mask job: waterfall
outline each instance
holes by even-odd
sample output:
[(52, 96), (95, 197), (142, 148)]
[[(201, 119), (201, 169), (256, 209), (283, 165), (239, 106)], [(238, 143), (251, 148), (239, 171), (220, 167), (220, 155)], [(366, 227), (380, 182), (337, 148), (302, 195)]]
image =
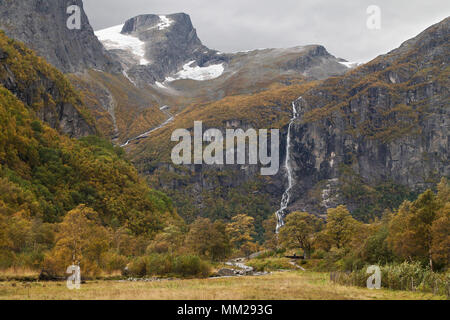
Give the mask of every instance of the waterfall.
[[(288, 180), (288, 186), (284, 193), (282, 197), (280, 208), (276, 213), (277, 221), (276, 233), (279, 233), (280, 228), (284, 226), (284, 217), (286, 213), (286, 209), (287, 209), (291, 199), (291, 190), (294, 185), (294, 180), (293, 175), (292, 168), (290, 164), (290, 152), (291, 146), (290, 142), (291, 138), (291, 128), (298, 116), (297, 108), (294, 101), (292, 104), (293, 116), (290, 121), (287, 134), (286, 149), (286, 155), (285, 166), (287, 174)], [(302, 98), (300, 97), (298, 100)]]

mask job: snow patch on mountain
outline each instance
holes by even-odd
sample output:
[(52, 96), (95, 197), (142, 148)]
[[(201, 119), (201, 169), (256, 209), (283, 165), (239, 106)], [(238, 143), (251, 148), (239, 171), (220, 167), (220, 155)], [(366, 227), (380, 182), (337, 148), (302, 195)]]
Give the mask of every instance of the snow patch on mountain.
[(212, 65), (205, 67), (196, 66), (192, 67), (192, 65), (196, 61), (191, 61), (184, 65), (182, 70), (181, 70), (176, 74), (172, 77), (167, 77), (165, 81), (170, 82), (177, 80), (184, 79), (190, 79), (199, 81), (203, 81), (215, 79), (219, 77), (223, 74), (224, 70), (223, 64)]
[(357, 67), (361, 65), (363, 65), (363, 63), (358, 62), (354, 62), (343, 61), (339, 62), (339, 63), (345, 66), (350, 69), (356, 68)]
[(170, 27), (173, 23), (173, 20), (172, 20), (166, 17), (168, 16), (163, 15), (159, 16), (159, 17), (161, 21), (157, 26), (159, 30), (163, 30)]
[(164, 89), (169, 89), (162, 83), (157, 81), (156, 83), (155, 81), (155, 85), (159, 88)]
[(145, 59), (145, 43), (138, 38), (132, 35), (121, 34), (124, 25), (119, 25), (94, 32), (97, 37), (103, 44), (107, 50), (111, 50), (118, 49), (130, 52), (130, 53), (139, 58), (140, 65), (147, 65), (151, 62)]
[(268, 48), (258, 48), (254, 49), (251, 49), (238, 51), (234, 52), (235, 54), (246, 53), (250, 53), (258, 51), (271, 50)]

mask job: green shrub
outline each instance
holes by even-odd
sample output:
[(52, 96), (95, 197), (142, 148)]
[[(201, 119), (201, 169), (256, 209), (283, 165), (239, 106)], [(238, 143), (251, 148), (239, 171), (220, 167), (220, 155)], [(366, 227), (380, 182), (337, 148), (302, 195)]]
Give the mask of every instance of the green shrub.
[(16, 267), (28, 268), (36, 270), (39, 269), (44, 259), (44, 253), (40, 251), (33, 251), (31, 252), (23, 252), (18, 254), (17, 253), (15, 258), (14, 265)]
[(311, 256), (311, 259), (324, 259), (324, 258), (326, 254), (326, 252), (325, 251), (321, 249), (318, 249), (314, 251)]
[(174, 259), (172, 255), (166, 254), (153, 254), (147, 257), (147, 267), (146, 271), (147, 275), (156, 276), (163, 276), (170, 275), (174, 273)]
[(175, 262), (174, 269), (175, 273), (184, 277), (196, 276), (197, 277), (205, 277), (209, 276), (211, 269), (210, 265), (204, 261), (202, 261), (198, 256), (190, 255), (185, 256), (180, 256), (175, 258)]
[(6, 269), (14, 265), (15, 256), (14, 253), (8, 250), (0, 250), (0, 269)]
[(138, 277), (144, 277), (147, 273), (147, 257), (138, 257), (131, 262), (128, 267), (128, 270), (131, 275)]
[(211, 266), (197, 256), (193, 255), (188, 255), (174, 256), (170, 254), (150, 254), (152, 255), (137, 258), (132, 261), (128, 267), (130, 274), (137, 277), (152, 276), (162, 276), (197, 277), (208, 277), (211, 270)]
[(247, 264), (247, 265), (252, 267), (257, 271), (267, 271), (288, 270), (295, 269), (295, 267), (289, 263), (289, 259), (285, 258), (268, 258), (264, 259), (256, 259), (250, 260)]
[(118, 254), (114, 252), (108, 252), (102, 255), (102, 266), (107, 272), (111, 272), (115, 271), (124, 270), (124, 269), (128, 263), (128, 258), (122, 255)]

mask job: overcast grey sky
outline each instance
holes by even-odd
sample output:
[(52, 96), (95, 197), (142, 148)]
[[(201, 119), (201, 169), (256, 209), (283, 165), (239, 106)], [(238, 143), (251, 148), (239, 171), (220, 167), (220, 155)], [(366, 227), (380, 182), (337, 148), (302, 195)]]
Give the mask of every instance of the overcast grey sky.
[[(429, 26), (442, 20), (450, 15), (450, 1), (446, 0), (277, 0), (270, 1), (263, 0), (84, 0), (85, 9), (95, 30), (121, 24), (126, 20), (140, 14), (167, 14), (181, 12), (189, 14), (200, 38), (204, 44), (212, 49), (228, 52), (260, 48), (285, 47), (312, 44), (322, 44), (334, 55), (352, 61), (364, 62), (396, 48), (404, 41), (418, 34)], [(366, 26), (368, 15), (366, 11), (369, 5), (378, 5), (381, 9), (381, 30), (369, 30)]]

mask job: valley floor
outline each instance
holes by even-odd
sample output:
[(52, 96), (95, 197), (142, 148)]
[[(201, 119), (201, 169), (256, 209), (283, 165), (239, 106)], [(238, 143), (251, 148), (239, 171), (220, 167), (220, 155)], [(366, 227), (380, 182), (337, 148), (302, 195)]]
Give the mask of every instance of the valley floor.
[(80, 290), (69, 290), (64, 282), (36, 282), (32, 283), (12, 282), (0, 282), (0, 299), (18, 300), (23, 299), (46, 300), (62, 299), (115, 300), (261, 300), (346, 300), (350, 299), (365, 300), (411, 300), (434, 299), (445, 299), (445, 297), (422, 293), (412, 292), (383, 290), (371, 290), (363, 288), (350, 287), (329, 283), (329, 274), (325, 273), (292, 271), (288, 272), (280, 272), (258, 277), (241, 277), (210, 279), (177, 280), (148, 282), (108, 281), (90, 281), (82, 285)]

